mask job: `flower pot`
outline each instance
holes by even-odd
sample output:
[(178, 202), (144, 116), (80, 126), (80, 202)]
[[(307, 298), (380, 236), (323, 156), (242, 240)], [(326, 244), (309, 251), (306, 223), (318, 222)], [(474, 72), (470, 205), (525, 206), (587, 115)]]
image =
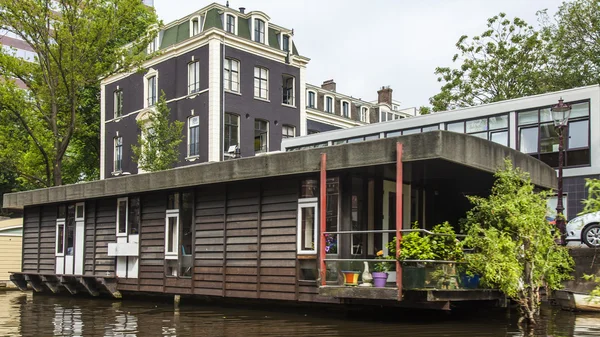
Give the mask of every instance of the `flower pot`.
[(388, 273), (384, 272), (373, 272), (372, 274), (374, 287), (381, 288), (385, 287), (388, 276)]
[(360, 272), (358, 271), (342, 271), (342, 272), (344, 276), (344, 285), (349, 286), (357, 286), (358, 284), (358, 280)]

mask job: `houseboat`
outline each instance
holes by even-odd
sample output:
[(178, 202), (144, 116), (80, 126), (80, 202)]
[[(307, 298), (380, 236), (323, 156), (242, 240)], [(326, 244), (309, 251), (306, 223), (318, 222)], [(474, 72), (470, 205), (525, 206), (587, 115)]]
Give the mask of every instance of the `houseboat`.
[[(553, 188), (556, 183), (556, 172), (543, 162), (508, 147), (469, 135), (442, 131), (432, 131), (418, 134), (215, 162), (177, 168), (169, 170), (4, 195), (3, 206), (9, 209), (23, 209), (24, 215), (22, 272), (12, 272), (11, 280), (22, 289), (32, 288), (37, 292), (121, 296), (144, 293), (313, 303), (385, 305), (421, 308), (449, 309), (452, 305), (475, 302), (496, 305), (505, 299), (498, 291), (481, 289), (447, 289), (403, 287), (402, 266), (397, 263), (395, 279), (382, 288), (344, 286), (342, 276), (345, 263), (372, 263), (377, 254), (394, 236), (399, 237), (416, 221), (424, 230), (444, 221), (456, 224), (471, 206), (465, 195), (489, 195), (496, 169), (503, 167), (505, 157), (529, 173), (533, 182), (541, 188)], [(335, 244), (326, 241), (326, 234), (335, 236)]]

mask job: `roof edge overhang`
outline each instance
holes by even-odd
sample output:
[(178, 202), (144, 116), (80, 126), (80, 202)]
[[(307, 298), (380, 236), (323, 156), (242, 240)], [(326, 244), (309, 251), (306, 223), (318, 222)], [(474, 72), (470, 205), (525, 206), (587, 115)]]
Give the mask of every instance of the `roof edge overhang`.
[(461, 164), (465, 166), (492, 173), (503, 167), (505, 158), (510, 159), (514, 165), (529, 173), (534, 184), (543, 188), (554, 188), (557, 184), (556, 171), (548, 165), (528, 155), (501, 145), (469, 135), (443, 131), (432, 131), (425, 133), (298, 151), (271, 153), (264, 155), (220, 162), (205, 163), (157, 172), (133, 175), (96, 181), (7, 194), (4, 195), (3, 207), (9, 209), (21, 209), (26, 206), (111, 197), (212, 184), (320, 172), (320, 153), (327, 153), (327, 170), (340, 170), (361, 167), (391, 164), (396, 163), (396, 143), (403, 143), (403, 162), (441, 159)]

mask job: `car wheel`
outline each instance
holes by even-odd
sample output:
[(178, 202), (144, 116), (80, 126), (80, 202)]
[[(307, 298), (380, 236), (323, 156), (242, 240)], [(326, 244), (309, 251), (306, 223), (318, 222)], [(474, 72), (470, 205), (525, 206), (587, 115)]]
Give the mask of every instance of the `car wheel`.
[(582, 240), (588, 247), (593, 248), (599, 248), (600, 246), (600, 225), (598, 224), (593, 224), (586, 227), (586, 228), (582, 234)]

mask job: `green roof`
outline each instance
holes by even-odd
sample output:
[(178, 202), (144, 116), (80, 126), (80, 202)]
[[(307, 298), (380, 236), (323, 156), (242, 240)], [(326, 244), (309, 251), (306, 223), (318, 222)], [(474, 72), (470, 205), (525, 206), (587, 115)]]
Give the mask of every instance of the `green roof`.
[(279, 42), (279, 40), (277, 36), (277, 32), (273, 29), (269, 28), (268, 33), (268, 41), (270, 46), (279, 49), (281, 49)]
[(249, 19), (239, 18), (238, 19), (238, 36), (239, 36), (246, 39), (251, 39), (250, 27), (250, 23)]
[(219, 10), (215, 8), (208, 11), (206, 15), (204, 26), (204, 30), (211, 28), (216, 28), (223, 29), (223, 24), (220, 17), (219, 13)]

